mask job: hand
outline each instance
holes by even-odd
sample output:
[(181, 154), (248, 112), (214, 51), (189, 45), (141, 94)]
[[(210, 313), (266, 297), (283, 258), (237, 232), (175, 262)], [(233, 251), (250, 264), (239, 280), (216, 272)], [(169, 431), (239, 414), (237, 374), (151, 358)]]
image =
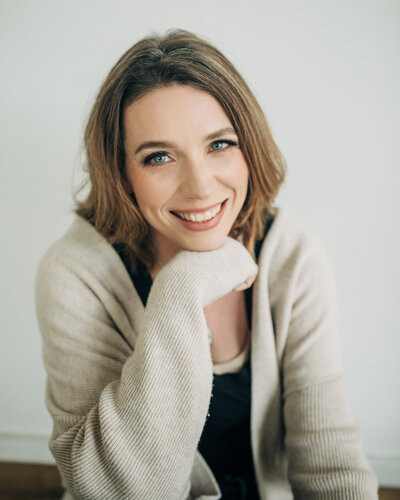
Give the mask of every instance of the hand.
[(258, 272), (258, 267), (257, 265), (257, 270), (255, 274), (251, 277), (246, 280), (242, 283), (236, 286), (233, 290), (238, 292), (250, 288), (257, 276)]
[(258, 272), (258, 267), (249, 253), (241, 243), (228, 236), (220, 248), (211, 251), (201, 252), (182, 250), (161, 269), (156, 281), (162, 280), (162, 285), (168, 287), (171, 282), (179, 283), (179, 287), (186, 290), (186, 294), (193, 292), (199, 299), (203, 307), (217, 300), (235, 289), (242, 290), (251, 286)]

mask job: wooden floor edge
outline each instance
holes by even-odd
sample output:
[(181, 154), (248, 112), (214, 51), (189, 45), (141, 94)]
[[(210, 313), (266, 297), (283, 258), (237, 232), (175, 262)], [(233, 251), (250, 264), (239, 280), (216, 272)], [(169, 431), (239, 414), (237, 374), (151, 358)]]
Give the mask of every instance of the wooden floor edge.
[[(57, 499), (61, 498), (63, 491), (61, 484), (61, 478), (58, 470), (55, 465), (34, 464), (30, 463), (10, 462), (0, 461), (0, 499), (5, 498), (9, 499), (16, 498), (25, 498), (21, 495), (30, 495), (29, 498)], [(379, 500), (400, 500), (400, 489), (383, 487), (379, 489)]]

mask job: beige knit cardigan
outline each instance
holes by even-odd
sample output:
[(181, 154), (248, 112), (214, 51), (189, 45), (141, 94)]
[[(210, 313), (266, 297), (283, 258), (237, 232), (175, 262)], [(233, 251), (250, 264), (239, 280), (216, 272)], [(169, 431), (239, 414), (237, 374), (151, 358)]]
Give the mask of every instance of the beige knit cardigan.
[[(46, 403), (54, 423), (50, 447), (67, 489), (66, 497), (97, 500), (126, 499), (144, 500), (219, 499), (220, 491), (212, 472), (197, 449), (212, 395), (213, 368), (203, 308), (232, 289), (255, 272), (255, 263), (240, 243), (228, 237), (220, 249), (209, 252), (182, 251), (164, 267), (155, 279), (145, 308), (121, 260), (111, 245), (84, 219), (77, 217), (66, 234), (49, 249), (39, 265), (36, 286), (37, 315), (43, 338), (43, 357), (47, 374)], [(259, 492), (262, 500), (310, 499), (355, 500), (377, 499), (377, 481), (362, 451), (362, 440), (347, 400), (336, 325), (335, 290), (331, 267), (319, 240), (306, 230), (283, 209), (279, 209), (260, 251), (258, 276), (254, 284), (251, 343), (251, 443)]]

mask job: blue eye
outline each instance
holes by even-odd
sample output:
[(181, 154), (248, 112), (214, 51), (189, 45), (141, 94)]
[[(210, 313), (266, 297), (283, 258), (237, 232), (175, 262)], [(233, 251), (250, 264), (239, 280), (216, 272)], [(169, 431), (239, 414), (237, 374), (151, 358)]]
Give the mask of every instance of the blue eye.
[(211, 145), (211, 149), (216, 150), (220, 150), (225, 148), (227, 143), (224, 141), (216, 141)]
[(152, 158), (155, 163), (164, 163), (166, 160), (167, 156), (163, 154), (160, 154)]
[(237, 144), (236, 142), (229, 140), (217, 140), (212, 143), (211, 148), (214, 151), (224, 150), (230, 146), (236, 146)]
[(157, 165), (166, 163), (170, 160), (167, 154), (162, 152), (156, 152), (149, 155), (145, 158), (143, 162), (145, 165), (149, 164), (153, 164)]

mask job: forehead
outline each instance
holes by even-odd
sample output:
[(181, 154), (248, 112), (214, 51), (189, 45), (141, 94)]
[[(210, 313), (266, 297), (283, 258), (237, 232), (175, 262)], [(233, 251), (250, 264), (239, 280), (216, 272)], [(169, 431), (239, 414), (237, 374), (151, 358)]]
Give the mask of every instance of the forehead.
[(219, 102), (211, 94), (187, 85), (175, 84), (171, 86), (152, 90), (129, 105), (124, 114), (124, 126), (126, 135), (133, 139), (141, 140), (145, 137), (152, 138), (159, 135), (159, 139), (173, 138), (174, 134), (182, 135), (189, 134), (204, 136), (219, 128), (230, 126), (230, 121)]

